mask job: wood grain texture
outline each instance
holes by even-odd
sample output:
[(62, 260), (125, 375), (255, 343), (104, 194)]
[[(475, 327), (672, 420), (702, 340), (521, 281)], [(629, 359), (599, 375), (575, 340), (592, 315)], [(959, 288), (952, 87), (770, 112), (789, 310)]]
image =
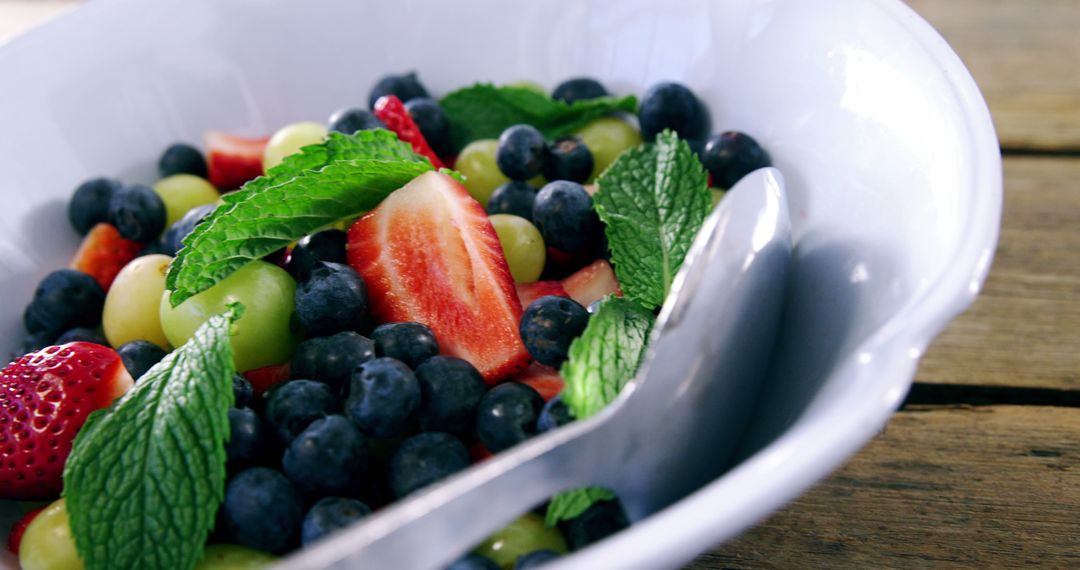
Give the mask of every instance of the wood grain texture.
[(750, 569), (856, 568), (1007, 568), (1032, 565), (1049, 568), (1080, 568), (1080, 468), (1080, 409), (1005, 406), (980, 408), (928, 408), (898, 413), (881, 436), (837, 473), (791, 505), (745, 535), (689, 564), (691, 570), (725, 568)]
[(907, 0), (911, 7), (933, 25), (952, 46), (971, 71), (987, 100), (1003, 146), (1009, 148), (1080, 151), (1080, 32), (1080, 2), (1067, 0)]
[(1002, 230), (995, 259), (983, 291), (969, 311), (961, 315), (933, 342), (921, 362), (916, 380), (923, 382), (1080, 389), (1080, 159), (1044, 158), (1006, 158), (1005, 163), (1005, 198)]

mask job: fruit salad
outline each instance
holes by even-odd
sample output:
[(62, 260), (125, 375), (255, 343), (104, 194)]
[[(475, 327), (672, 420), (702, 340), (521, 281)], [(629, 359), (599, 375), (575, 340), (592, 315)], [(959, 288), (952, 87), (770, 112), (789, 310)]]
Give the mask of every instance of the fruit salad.
[[(24, 310), (25, 339), (0, 374), (0, 498), (21, 502), (27, 514), (11, 529), (8, 545), (25, 570), (132, 568), (257, 568), (312, 544), (517, 444), (603, 410), (633, 377), (657, 313), (697, 231), (723, 192), (752, 170), (771, 164), (769, 154), (747, 133), (713, 131), (709, 109), (681, 83), (657, 83), (640, 96), (616, 95), (594, 78), (569, 78), (549, 93), (532, 83), (468, 86), (435, 98), (413, 72), (381, 78), (363, 106), (343, 108), (325, 122), (296, 122), (264, 137), (208, 132), (201, 147), (177, 141), (157, 161), (160, 178), (151, 185), (100, 177), (79, 184), (69, 202), (70, 229), (84, 237), (69, 266), (46, 274)], [(530, 568), (590, 545), (629, 524), (616, 496), (603, 488), (567, 490), (510, 524), (449, 566), (455, 570)]]

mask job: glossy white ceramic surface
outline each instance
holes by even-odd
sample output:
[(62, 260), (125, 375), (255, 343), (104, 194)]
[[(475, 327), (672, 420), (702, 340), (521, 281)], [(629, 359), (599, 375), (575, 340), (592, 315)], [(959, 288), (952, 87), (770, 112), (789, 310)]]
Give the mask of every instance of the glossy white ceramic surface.
[(63, 216), (66, 201), (77, 182), (98, 174), (148, 182), (160, 149), (176, 139), (198, 142), (209, 128), (258, 135), (295, 119), (322, 120), (338, 107), (363, 103), (375, 78), (387, 72), (415, 69), (437, 94), (476, 80), (535, 80), (549, 87), (572, 74), (597, 76), (616, 92), (640, 93), (659, 80), (679, 80), (698, 92), (712, 110), (715, 130), (744, 129), (768, 148), (786, 179), (796, 241), (790, 286), (774, 363), (737, 467), (714, 482), (629, 530), (564, 561), (580, 567), (672, 567), (756, 522), (839, 465), (883, 426), (908, 389), (918, 357), (936, 333), (974, 298), (988, 269), (997, 235), (1001, 202), (1000, 158), (988, 111), (967, 71), (941, 38), (903, 4), (894, 0), (834, 0), (824, 3), (795, 0), (609, 0), (518, 3), (487, 0), (375, 3), (268, 0), (98, 0), (0, 49), (0, 195), (5, 198), (0, 235), (0, 341), (6, 351), (18, 341), (21, 309), (41, 275), (66, 263), (78, 242)]

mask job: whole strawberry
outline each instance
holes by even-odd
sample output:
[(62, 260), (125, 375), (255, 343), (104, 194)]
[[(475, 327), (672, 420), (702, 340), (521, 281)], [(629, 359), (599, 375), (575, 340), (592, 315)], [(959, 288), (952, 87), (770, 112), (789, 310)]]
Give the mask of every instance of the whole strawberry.
[(75, 342), (58, 346), (52, 346), (24, 356), (0, 371), (0, 498), (20, 500), (45, 500), (57, 497), (61, 490), (63, 469), (74, 439), (90, 412), (107, 406), (134, 384), (118, 354), (111, 349), (93, 343)]

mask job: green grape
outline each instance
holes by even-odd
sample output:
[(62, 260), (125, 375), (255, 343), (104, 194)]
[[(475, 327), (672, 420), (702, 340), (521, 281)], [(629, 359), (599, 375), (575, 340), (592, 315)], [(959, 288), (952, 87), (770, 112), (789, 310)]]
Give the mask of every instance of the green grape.
[(171, 347), (163, 329), (158, 309), (165, 286), (165, 275), (172, 258), (166, 255), (155, 254), (137, 258), (126, 265), (116, 277), (106, 296), (102, 319), (103, 330), (110, 344), (115, 347), (134, 340), (148, 340), (167, 350)]
[(576, 132), (577, 136), (581, 137), (593, 156), (594, 166), (589, 182), (593, 181), (600, 174), (625, 150), (638, 146), (643, 143), (641, 136), (637, 129), (623, 120), (613, 117), (605, 117), (594, 120)]
[(474, 553), (489, 558), (505, 570), (512, 570), (518, 557), (536, 550), (547, 549), (563, 554), (569, 552), (565, 540), (558, 528), (547, 527), (543, 519), (534, 513), (527, 513), (491, 536), (475, 549)]
[(166, 210), (166, 227), (170, 226), (181, 218), (191, 209), (201, 205), (214, 203), (221, 197), (217, 189), (206, 180), (198, 176), (187, 174), (176, 174), (160, 180), (152, 188), (164, 202)]
[(296, 283), (286, 271), (275, 265), (262, 261), (253, 261), (207, 290), (188, 299), (175, 308), (170, 305), (168, 291), (160, 297), (160, 320), (166, 336), (173, 346), (180, 346), (192, 337), (197, 328), (214, 315), (223, 313), (231, 302), (240, 302), (244, 304), (246, 311), (234, 326), (232, 341), (235, 362), (238, 372), (281, 363), (289, 359), (301, 338), (299, 328), (292, 325)]
[(495, 160), (495, 156), (498, 143), (494, 138), (474, 141), (463, 148), (454, 164), (454, 168), (466, 177), (465, 186), (472, 197), (485, 206), (494, 190), (501, 185), (511, 181), (499, 169)]
[(538, 279), (544, 267), (546, 260), (546, 246), (538, 229), (529, 221), (518, 216), (507, 214), (496, 214), (489, 217), (498, 237), (509, 266), (511, 274), (517, 283), (531, 283)]
[(270, 138), (264, 151), (263, 166), (265, 172), (281, 163), (286, 157), (299, 151), (302, 147), (322, 143), (325, 139), (328, 133), (327, 127), (321, 123), (309, 122), (300, 122), (287, 125), (279, 130)]
[(196, 565), (194, 570), (254, 570), (266, 567), (277, 561), (277, 557), (268, 553), (241, 546), (229, 544), (214, 544), (206, 547), (202, 559)]
[(720, 202), (726, 193), (724, 190), (717, 188), (710, 188), (712, 203), (714, 209)]
[(74, 541), (70, 531), (69, 520), (64, 498), (53, 503), (35, 517), (27, 527), (20, 543), (19, 552), (19, 563), (22, 570), (82, 570), (84, 566), (77, 553)]

